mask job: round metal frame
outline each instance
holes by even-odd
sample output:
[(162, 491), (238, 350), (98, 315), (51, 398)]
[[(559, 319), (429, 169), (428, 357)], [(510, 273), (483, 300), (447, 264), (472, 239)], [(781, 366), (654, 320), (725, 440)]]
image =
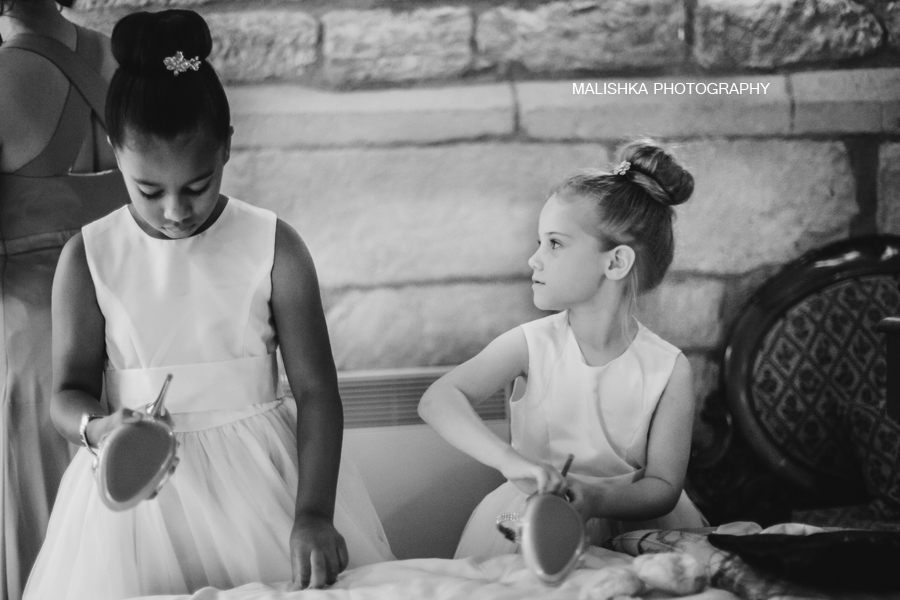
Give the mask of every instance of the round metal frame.
[(858, 499), (864, 490), (851, 489), (847, 481), (822, 474), (783, 453), (759, 422), (752, 401), (752, 371), (756, 356), (768, 331), (787, 311), (810, 295), (836, 283), (868, 275), (900, 274), (900, 236), (868, 236), (839, 242), (807, 254), (788, 265), (762, 286), (748, 302), (730, 331), (724, 354), (722, 377), (728, 406), (738, 429), (765, 464), (783, 480), (817, 494), (825, 494), (832, 499)]

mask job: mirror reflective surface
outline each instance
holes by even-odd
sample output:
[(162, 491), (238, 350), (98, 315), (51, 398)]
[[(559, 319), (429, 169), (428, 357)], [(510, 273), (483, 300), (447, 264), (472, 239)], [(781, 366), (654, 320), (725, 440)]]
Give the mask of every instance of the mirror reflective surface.
[(172, 376), (166, 378), (157, 400), (146, 407), (147, 414), (141, 421), (120, 425), (102, 441), (95, 465), (95, 474), (101, 498), (105, 505), (115, 511), (127, 510), (144, 500), (154, 498), (178, 464), (177, 443), (172, 427), (164, 420), (163, 402)]
[(543, 583), (550, 585), (558, 584), (574, 569), (586, 546), (584, 525), (580, 516), (573, 506), (564, 498), (550, 493), (538, 493), (528, 498), (524, 515), (520, 516), (514, 513), (505, 513), (498, 518), (497, 524), (500, 531), (521, 544), (521, 550), (526, 564)]

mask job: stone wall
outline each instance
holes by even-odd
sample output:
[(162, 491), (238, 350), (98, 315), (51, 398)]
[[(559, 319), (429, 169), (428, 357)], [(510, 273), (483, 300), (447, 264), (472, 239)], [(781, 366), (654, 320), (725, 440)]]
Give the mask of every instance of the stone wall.
[[(678, 210), (676, 262), (660, 289), (645, 299), (641, 317), (663, 336), (684, 349), (694, 365), (698, 392), (703, 395), (716, 385), (718, 361), (730, 323), (750, 293), (781, 266), (806, 251), (839, 239), (879, 232), (900, 234), (900, 2), (833, 0), (578, 0), (554, 2), (364, 1), (205, 2), (201, 0), (79, 0), (71, 16), (108, 33), (118, 16), (141, 7), (190, 6), (207, 16), (217, 43), (213, 62), (228, 82), (237, 133), (223, 191), (275, 210), (304, 235), (318, 266), (336, 361), (344, 370), (451, 364), (468, 359), (499, 333), (541, 314), (532, 306), (527, 258), (533, 250), (538, 212), (550, 188), (578, 166), (607, 166), (624, 137), (642, 133), (672, 143), (697, 180), (695, 196)], [(765, 85), (766, 94), (575, 94), (573, 83), (603, 88), (608, 83), (631, 84), (635, 88), (697, 83)]]
[(289, 81), (336, 87), (391, 84), (452, 79), (494, 80), (567, 75), (575, 73), (743, 72), (846, 64), (869, 66), (897, 65), (900, 46), (900, 0), (579, 0), (545, 1), (375, 0), (286, 0), (282, 2), (203, 0), (76, 0), (75, 18), (108, 32), (117, 18), (131, 10), (181, 6), (198, 10), (208, 18), (215, 40), (214, 64), (225, 79), (232, 82)]

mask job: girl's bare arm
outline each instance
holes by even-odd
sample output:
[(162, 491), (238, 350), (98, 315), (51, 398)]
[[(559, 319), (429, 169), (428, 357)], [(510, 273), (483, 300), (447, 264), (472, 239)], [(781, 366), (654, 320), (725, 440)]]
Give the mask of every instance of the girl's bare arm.
[(657, 406), (649, 433), (647, 462), (643, 479), (628, 485), (591, 485), (570, 481), (570, 485), (576, 497), (575, 503), (585, 518), (596, 517), (630, 520), (643, 520), (660, 517), (670, 512), (675, 506), (682, 492), (690, 450), (694, 409), (694, 399), (691, 368), (686, 358), (680, 354), (666, 388)]
[(297, 405), (297, 445), (299, 465), (298, 488), (295, 509), (295, 523), (291, 541), (294, 587), (320, 587), (333, 582), (348, 562), (346, 544), (333, 525), (334, 508), (343, 434), (343, 415), (336, 374), (314, 264), (305, 244), (294, 229), (279, 219), (276, 227), (275, 256), (272, 274), (272, 310), (288, 380)]

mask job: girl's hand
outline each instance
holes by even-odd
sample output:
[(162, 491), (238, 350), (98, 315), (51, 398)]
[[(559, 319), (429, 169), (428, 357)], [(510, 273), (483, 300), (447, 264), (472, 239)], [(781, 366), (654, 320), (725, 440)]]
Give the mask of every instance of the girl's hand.
[(141, 421), (145, 415), (141, 412), (136, 411), (123, 407), (109, 415), (93, 420), (89, 422), (86, 430), (86, 436), (89, 443), (94, 447), (99, 447), (107, 436), (115, 429), (125, 424), (135, 423)]
[(577, 479), (568, 479), (568, 492), (565, 497), (581, 516), (583, 521), (586, 522), (593, 517), (591, 506), (592, 505), (587, 486)]
[(529, 495), (536, 493), (551, 493), (560, 495), (565, 494), (568, 488), (566, 480), (554, 466), (530, 460), (512, 450), (513, 455), (501, 471), (505, 477), (523, 492)]
[(347, 567), (349, 557), (345, 541), (335, 528), (331, 520), (317, 515), (303, 515), (296, 518), (290, 539), (290, 543), (293, 577), (291, 591), (309, 588), (321, 588), (334, 583), (339, 573)]

